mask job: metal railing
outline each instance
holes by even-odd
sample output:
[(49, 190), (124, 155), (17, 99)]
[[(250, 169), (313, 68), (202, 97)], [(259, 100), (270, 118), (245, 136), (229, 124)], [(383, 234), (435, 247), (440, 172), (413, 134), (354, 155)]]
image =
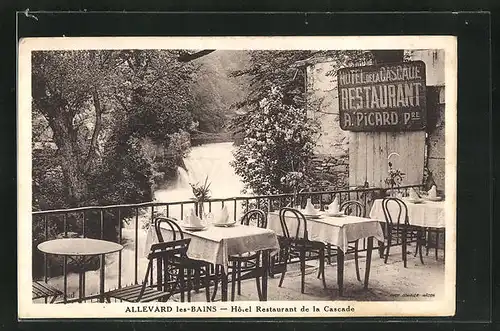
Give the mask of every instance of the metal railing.
[[(118, 252), (118, 274), (115, 288), (120, 288), (131, 283), (136, 284), (143, 277), (139, 273), (139, 224), (141, 220), (146, 228), (152, 222), (154, 218), (161, 215), (179, 219), (183, 219), (188, 207), (198, 211), (199, 207), (197, 202), (192, 200), (169, 202), (149, 202), (134, 204), (80, 207), (76, 208), (36, 211), (32, 213), (34, 242), (33, 251), (33, 265), (38, 279), (42, 279), (47, 282), (53, 272), (47, 254), (36, 251), (36, 245), (41, 242), (59, 237), (78, 236), (78, 237), (104, 239), (120, 243), (124, 241), (123, 232), (125, 223), (132, 223), (133, 229), (133, 278), (127, 282), (123, 280), (123, 251)], [(216, 204), (227, 206), (230, 216), (236, 221), (249, 209), (258, 208), (268, 212), (275, 211), (286, 206), (300, 204), (304, 206), (307, 198), (311, 198), (311, 202), (322, 209), (333, 200), (334, 196), (338, 197), (340, 203), (350, 200), (360, 201), (365, 207), (366, 213), (370, 210), (372, 202), (376, 199), (382, 197), (388, 189), (382, 188), (356, 188), (331, 191), (290, 193), (270, 195), (244, 196), (209, 199), (203, 203), (203, 209), (212, 212)], [(63, 277), (63, 294), (62, 303), (89, 301), (95, 301), (99, 294), (93, 293), (89, 295), (85, 295), (85, 273), (83, 274), (82, 297), (75, 298), (74, 293), (67, 293), (69, 271), (67, 259), (63, 259), (62, 271), (56, 269), (56, 273)], [(414, 187), (419, 187), (423, 185), (409, 185), (398, 188), (405, 197), (409, 188)], [(103, 267), (104, 260), (100, 259), (99, 268)], [(366, 250), (366, 243), (363, 242), (361, 250)], [(41, 258), (43, 261), (34, 261)]]

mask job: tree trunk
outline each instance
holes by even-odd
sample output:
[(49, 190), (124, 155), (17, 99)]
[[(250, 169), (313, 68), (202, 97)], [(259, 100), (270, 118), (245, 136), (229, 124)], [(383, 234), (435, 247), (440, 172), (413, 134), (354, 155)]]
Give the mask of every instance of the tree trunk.
[(81, 168), (82, 163), (81, 157), (77, 143), (73, 138), (74, 134), (71, 122), (65, 116), (64, 111), (62, 111), (53, 117), (49, 118), (49, 124), (54, 134), (53, 136), (62, 160), (61, 166), (64, 178), (64, 183), (67, 196), (70, 207), (75, 207), (84, 202), (87, 196), (88, 188), (87, 181)]

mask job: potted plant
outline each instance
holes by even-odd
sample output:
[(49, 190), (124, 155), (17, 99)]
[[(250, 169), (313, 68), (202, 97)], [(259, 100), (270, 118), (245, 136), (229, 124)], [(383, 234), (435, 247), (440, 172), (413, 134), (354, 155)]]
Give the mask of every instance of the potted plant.
[(203, 210), (204, 202), (210, 199), (210, 189), (209, 189), (211, 184), (208, 180), (208, 175), (205, 179), (203, 186), (198, 183), (194, 184), (190, 183), (193, 193), (195, 197), (196, 198), (192, 199), (196, 201), (196, 211), (197, 215), (201, 218), (203, 218)]
[(393, 155), (400, 156), (399, 154), (395, 153), (391, 153), (388, 157), (388, 167), (389, 165), (388, 173), (388, 177), (384, 180), (386, 185), (390, 188), (390, 195), (394, 197), (398, 195), (399, 195), (399, 188), (403, 179), (405, 175), (400, 169), (395, 169), (393, 168), (393, 164), (390, 160), (390, 159)]

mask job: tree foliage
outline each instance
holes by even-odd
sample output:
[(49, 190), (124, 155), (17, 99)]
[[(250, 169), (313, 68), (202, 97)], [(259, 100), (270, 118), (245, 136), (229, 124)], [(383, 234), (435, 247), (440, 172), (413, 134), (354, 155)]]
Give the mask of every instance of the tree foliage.
[(317, 126), (306, 117), (306, 61), (313, 62), (319, 58), (333, 63), (329, 75), (334, 75), (337, 69), (344, 66), (363, 63), (369, 60), (372, 56), (371, 52), (361, 51), (347, 51), (287, 50), (280, 51), (270, 50), (249, 51), (249, 63), (247, 67), (233, 72), (236, 77), (244, 76), (249, 78), (249, 88), (244, 98), (233, 106), (243, 111), (231, 123), (232, 128), (243, 137), (243, 142), (236, 151), (233, 165), (244, 182), (246, 189), (262, 194), (290, 191), (298, 188), (296, 183), (290, 186), (289, 176), (297, 177), (303, 173), (301, 186), (312, 181), (303, 171), (313, 152), (314, 144), (313, 137)]
[(312, 138), (317, 126), (306, 117), (305, 110), (283, 102), (284, 96), (278, 88), (272, 88), (268, 97), (263, 99), (257, 108), (248, 119), (249, 123), (245, 130), (245, 137), (243, 142), (237, 149), (234, 154), (235, 159), (232, 163), (236, 173), (241, 176), (247, 191), (257, 194), (272, 194), (293, 189), (283, 180), (290, 172), (301, 172), (312, 155), (314, 145)]
[(33, 125), (34, 129), (33, 144), (46, 140), (54, 143), (56, 148), (50, 149), (37, 147), (33, 157), (35, 208), (54, 208), (87, 204), (136, 202), (152, 199), (151, 185), (157, 177), (174, 172), (189, 146), (188, 132), (193, 126), (193, 116), (189, 111), (192, 101), (190, 92), (195, 66), (177, 61), (178, 51), (140, 50), (86, 50), (82, 51), (42, 51), (33, 53), (32, 64)]

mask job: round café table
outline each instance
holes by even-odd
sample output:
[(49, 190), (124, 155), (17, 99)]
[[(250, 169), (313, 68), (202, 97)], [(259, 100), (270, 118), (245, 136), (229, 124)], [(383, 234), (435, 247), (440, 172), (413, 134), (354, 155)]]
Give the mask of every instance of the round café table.
[(100, 301), (104, 302), (105, 261), (104, 258), (106, 254), (117, 252), (122, 250), (123, 246), (117, 243), (101, 240), (86, 238), (64, 238), (47, 241), (39, 244), (38, 249), (42, 252), (47, 254), (63, 256), (64, 260), (63, 272), (64, 276), (64, 300), (66, 303), (66, 299), (67, 278), (66, 273), (67, 259), (69, 258), (73, 260), (78, 269), (79, 275), (79, 302), (81, 302), (84, 295), (84, 282), (85, 264), (94, 258), (100, 256)]

